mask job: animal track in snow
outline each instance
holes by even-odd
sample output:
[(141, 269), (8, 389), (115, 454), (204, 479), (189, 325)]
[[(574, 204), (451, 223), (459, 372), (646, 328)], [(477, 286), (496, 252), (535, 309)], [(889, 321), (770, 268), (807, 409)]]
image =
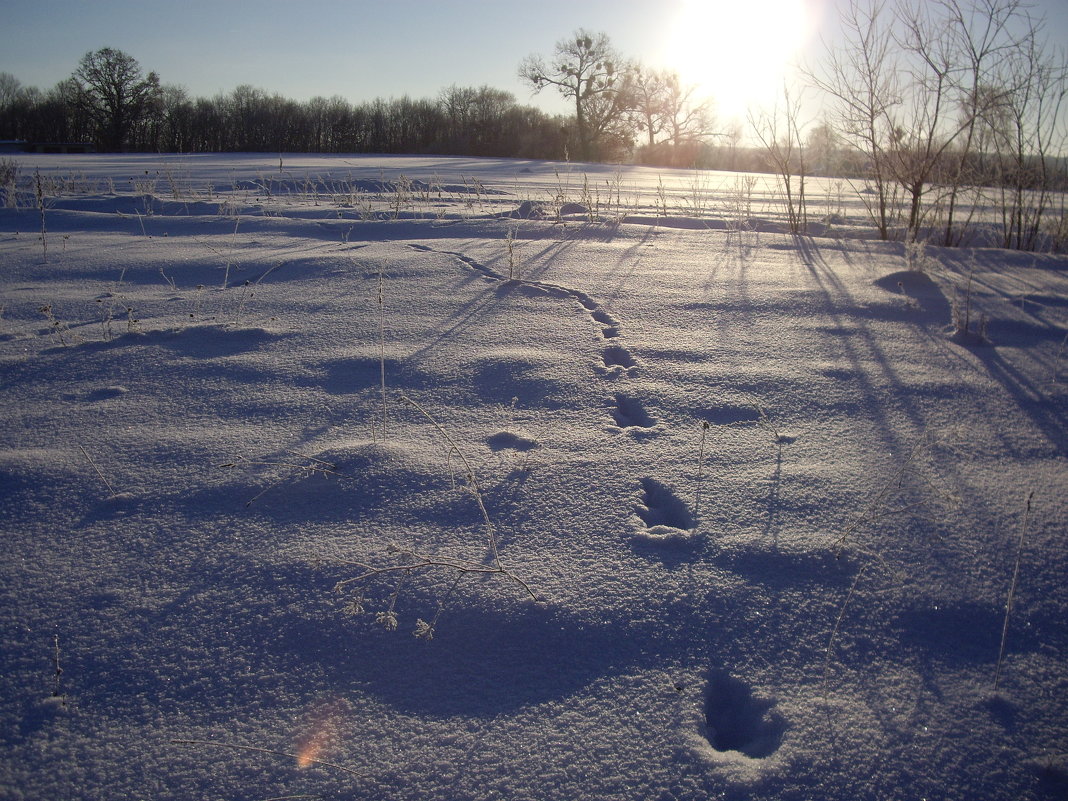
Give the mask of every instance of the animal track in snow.
[(650, 429), (656, 426), (657, 421), (651, 417), (639, 401), (622, 393), (617, 393), (610, 413), (617, 426), (622, 429)]
[(438, 250), (419, 243), (408, 243), (408, 247), (421, 252), (442, 254), (453, 257), (488, 278), (505, 284), (540, 290), (556, 297), (574, 299), (589, 313), (593, 321), (601, 325), (604, 339), (618, 338), (620, 323), (610, 314), (601, 308), (595, 300), (584, 292), (569, 287), (543, 282), (511, 279), (474, 259), (461, 253), (453, 251)]
[(627, 348), (617, 345), (609, 345), (603, 352), (603, 357), (604, 367), (600, 369), (603, 373), (611, 375), (628, 374), (638, 365), (635, 360)]
[[(600, 325), (604, 340), (614, 340), (620, 336), (620, 322), (583, 291), (545, 282), (511, 279), (459, 252), (440, 250), (418, 243), (408, 243), (408, 247), (416, 251), (451, 256), (489, 279), (500, 283), (502, 291), (513, 286), (528, 295), (537, 292), (560, 298), (569, 298), (578, 302), (594, 323)], [(624, 394), (616, 394), (614, 406), (610, 411), (617, 427), (637, 433), (655, 428), (658, 422), (648, 414), (640, 402)], [(637, 365), (629, 351), (620, 345), (613, 344), (606, 347), (603, 353), (604, 366), (600, 369), (603, 375), (627, 374)]]
[(636, 530), (636, 535), (644, 539), (659, 541), (675, 540), (680, 541), (689, 540), (692, 536), (693, 518), (687, 506), (669, 487), (654, 479), (648, 477), (641, 479), (642, 498), (634, 510), (643, 525)]
[(706, 692), (705, 709), (706, 736), (712, 747), (721, 752), (734, 751), (754, 759), (767, 758), (780, 747), (786, 727), (785, 720), (773, 710), (774, 701), (755, 698), (751, 687), (742, 680), (721, 670), (712, 672)]
[(436, 253), (451, 256), (460, 261), (469, 267), (489, 278), (502, 281), (507, 280), (506, 277), (488, 267), (461, 253), (452, 251), (440, 251), (425, 245), (414, 243), (408, 243), (408, 247), (419, 252)]
[(487, 438), (486, 442), (489, 448), (494, 451), (508, 450), (525, 451), (529, 451), (538, 447), (537, 441), (523, 435), (508, 431), (501, 431)]
[(591, 310), (591, 316), (594, 321), (602, 325), (602, 334), (605, 339), (613, 339), (619, 337), (619, 323), (616, 319), (606, 312), (600, 309)]

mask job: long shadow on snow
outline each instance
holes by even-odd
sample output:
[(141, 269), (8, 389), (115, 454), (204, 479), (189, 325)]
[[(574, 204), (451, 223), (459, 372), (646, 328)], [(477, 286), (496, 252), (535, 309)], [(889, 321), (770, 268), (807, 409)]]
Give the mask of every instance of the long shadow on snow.
[(65, 688), (80, 708), (104, 713), (113, 721), (146, 721), (161, 713), (180, 711), (193, 726), (231, 723), (237, 703), (243, 708), (270, 707), (274, 702), (368, 693), (403, 713), (441, 717), (465, 716), (490, 717), (566, 697), (597, 680), (638, 664), (649, 664), (680, 646), (658, 626), (635, 627), (620, 619), (590, 625), (557, 608), (493, 597), (473, 606), (459, 603), (446, 609), (431, 643), (410, 636), (416, 617), (432, 614), (436, 599), (413, 586), (399, 601), (400, 631), (386, 633), (369, 619), (344, 616), (326, 573), (304, 564), (262, 565), (237, 556), (205, 553), (187, 576), (174, 578), (186, 584), (179, 594), (159, 609), (131, 609), (122, 614), (127, 624), (86, 632), (94, 646), (74, 649), (63, 666), (72, 674)]
[(987, 369), (991, 377), (1000, 383), (1016, 403), (1019, 409), (1047, 439), (1053, 449), (1060, 453), (1068, 452), (1068, 402), (1063, 395), (1051, 396), (1045, 388), (1037, 386), (998, 353), (996, 348), (979, 346), (971, 350)]
[[(438, 527), (478, 530), (482, 520), (474, 500), (455, 488), (454, 480), (444, 466), (385, 452), (390, 446), (361, 441), (308, 455), (322, 461), (317, 463), (288, 451), (258, 456), (255, 464), (235, 463), (235, 475), (223, 484), (178, 494), (172, 501), (187, 516), (198, 518), (202, 509), (220, 509), (265, 520), (272, 526), (303, 526), (316, 523), (350, 524), (352, 532), (361, 532), (365, 523), (385, 522), (391, 525), (429, 524)], [(382, 521), (380, 516), (388, 511), (388, 521)]]
[[(639, 643), (613, 625), (587, 625), (554, 608), (525, 605), (514, 609), (458, 608), (448, 610), (439, 623), (432, 643), (421, 642), (409, 634), (417, 611), (405, 616), (397, 633), (371, 629), (369, 623), (344, 624), (341, 620), (294, 620), (282, 624), (273, 647), (314, 659), (326, 674), (333, 690), (340, 694), (357, 689), (371, 693), (391, 706), (406, 713), (439, 716), (490, 716), (568, 696), (602, 676), (616, 672), (639, 658)], [(422, 606), (424, 615), (434, 609), (430, 598)]]
[[(382, 363), (377, 355), (353, 355), (340, 358), (326, 360), (308, 365), (311, 375), (298, 378), (293, 382), (297, 386), (321, 389), (330, 395), (349, 395), (380, 386)], [(415, 367), (410, 360), (387, 357), (384, 361), (387, 383), (405, 386), (432, 386), (436, 383), (431, 376)]]
[(258, 350), (276, 342), (292, 337), (292, 334), (270, 332), (260, 327), (232, 328), (216, 324), (196, 324), (177, 330), (153, 330), (141, 333), (126, 333), (107, 341), (91, 341), (72, 346), (78, 350), (93, 352), (140, 346), (161, 346), (182, 356), (207, 359), (233, 356)]
[[(826, 297), (828, 312), (834, 328), (849, 330), (851, 336), (836, 338), (835, 349), (840, 345), (853, 371), (856, 385), (863, 401), (863, 408), (879, 428), (883, 442), (895, 452), (905, 447), (888, 414), (885, 393), (879, 392), (867, 375), (863, 349), (885, 377), (915, 429), (924, 430), (927, 422), (922, 410), (909, 400), (897, 371), (887, 356), (876, 335), (863, 325), (853, 326), (852, 310), (858, 307), (846, 286), (829, 266), (812, 237), (795, 235), (793, 239), (802, 262), (820, 290)], [(842, 249), (842, 255), (849, 262), (849, 249)]]
[[(900, 639), (905, 652), (919, 651), (930, 661), (952, 665), (993, 664), (997, 657), (1004, 618), (1004, 608), (995, 603), (960, 601), (908, 608), (898, 613), (890, 625)], [(1041, 652), (1047, 650), (1063, 653), (1068, 644), (1068, 630), (1060, 619), (1055, 619), (1039, 610), (1030, 611), (1016, 609), (1015, 621), (1011, 618), (1006, 648), (1009, 660), (1015, 654)]]

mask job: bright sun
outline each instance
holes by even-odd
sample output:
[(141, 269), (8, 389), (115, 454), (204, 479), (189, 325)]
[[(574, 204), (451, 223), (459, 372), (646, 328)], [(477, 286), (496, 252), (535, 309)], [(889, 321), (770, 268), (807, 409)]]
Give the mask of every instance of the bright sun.
[(748, 106), (771, 104), (780, 92), (791, 62), (812, 34), (815, 26), (817, 0), (686, 0), (677, 17), (664, 60), (679, 73), (683, 83), (696, 85), (700, 94), (710, 97), (715, 101), (717, 115), (722, 121), (736, 117), (744, 120)]

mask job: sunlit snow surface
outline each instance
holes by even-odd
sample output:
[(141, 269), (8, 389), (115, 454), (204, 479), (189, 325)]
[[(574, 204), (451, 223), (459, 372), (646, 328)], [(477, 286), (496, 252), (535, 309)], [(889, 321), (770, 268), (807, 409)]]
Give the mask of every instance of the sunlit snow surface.
[[(874, 241), (855, 186), (812, 181), (812, 237), (790, 237), (770, 178), (582, 165), (419, 157), (23, 156), (18, 207), (0, 209), (0, 592), (0, 798), (733, 799), (1056, 799), (1068, 794), (1068, 462), (1068, 258), (988, 249), (927, 250), (925, 275), (908, 271), (901, 244)], [(449, 567), (385, 573), (333, 588), (371, 568), (411, 565), (409, 550), (437, 562), (496, 568), (499, 572), (462, 574)], [(970, 325), (986, 320), (986, 344), (952, 336), (952, 308), (970, 289)], [(1024, 544), (997, 695), (992, 692), (1007, 599), (1022, 533)], [(40, 168), (45, 234), (32, 183)], [(411, 633), (438, 616), (430, 642)], [(362, 587), (364, 613), (345, 614)], [(375, 623), (392, 608), (396, 632)]]

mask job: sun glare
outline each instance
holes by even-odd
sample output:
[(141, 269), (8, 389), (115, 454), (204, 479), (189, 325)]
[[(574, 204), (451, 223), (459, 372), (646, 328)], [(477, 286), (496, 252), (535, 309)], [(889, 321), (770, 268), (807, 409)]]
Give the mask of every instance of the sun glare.
[(303, 735), (296, 744), (296, 754), (298, 766), (304, 769), (316, 763), (334, 739), (342, 713), (342, 708), (338, 701), (324, 705), (314, 710), (305, 726)]
[(736, 117), (744, 120), (748, 107), (771, 104), (779, 94), (792, 62), (814, 31), (817, 3), (813, 0), (686, 0), (677, 17), (666, 56), (667, 64), (677, 71), (684, 83), (696, 85), (700, 93), (715, 100), (717, 116), (723, 121)]

